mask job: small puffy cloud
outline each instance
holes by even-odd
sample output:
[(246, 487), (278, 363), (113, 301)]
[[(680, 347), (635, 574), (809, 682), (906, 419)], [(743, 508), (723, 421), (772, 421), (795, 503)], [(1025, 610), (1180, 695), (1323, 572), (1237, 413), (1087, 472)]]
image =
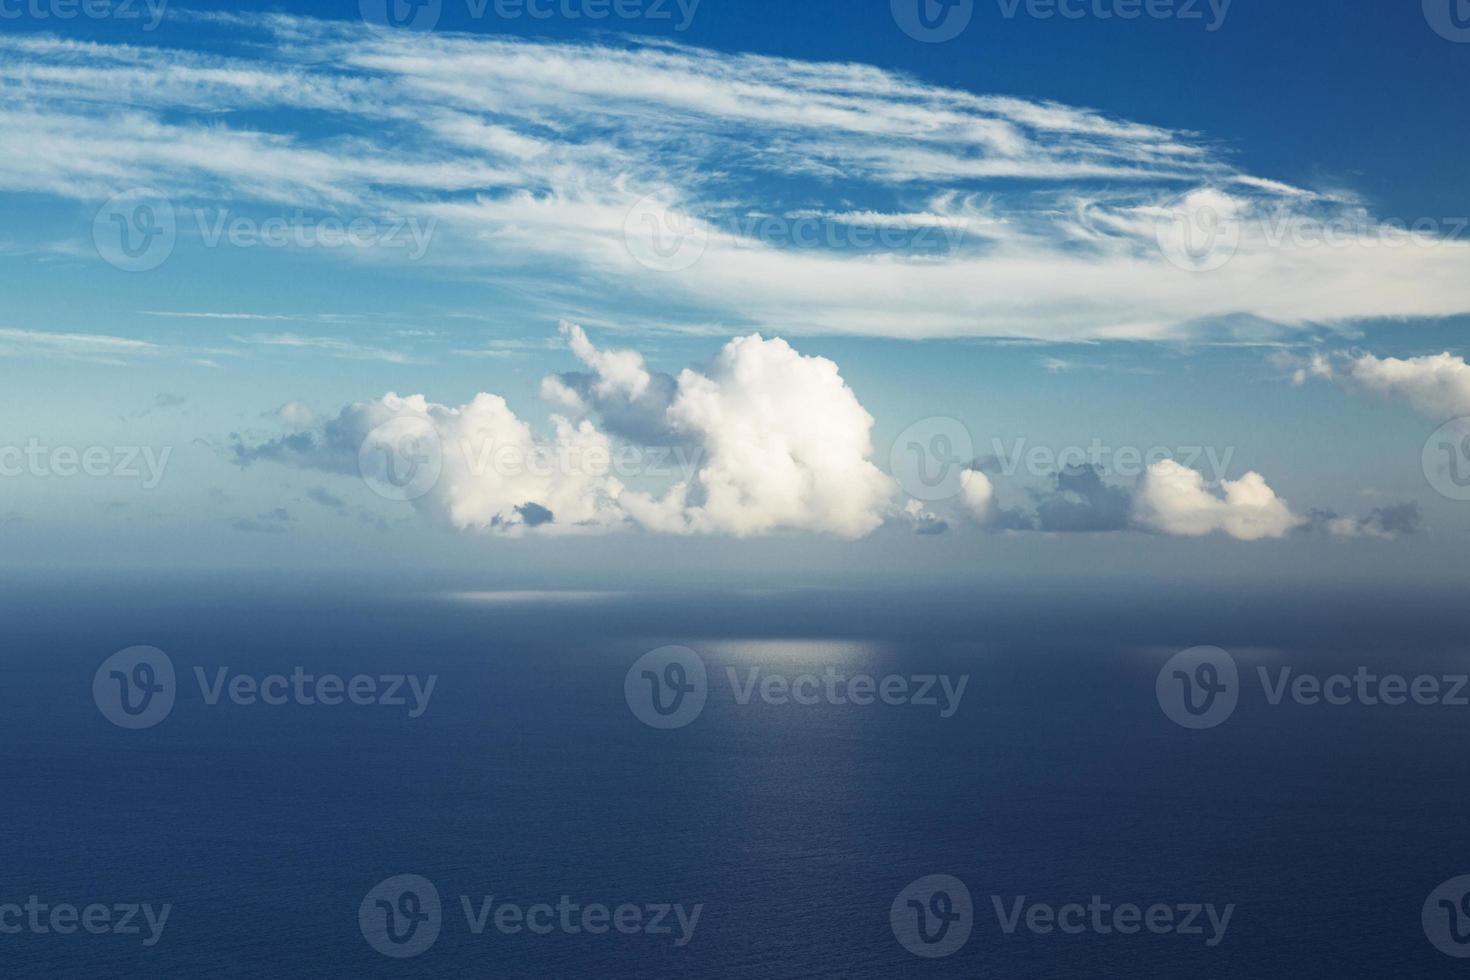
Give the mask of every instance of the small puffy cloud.
[(354, 403), (312, 429), (251, 445), (236, 437), (234, 453), (237, 462), (271, 461), (311, 469), (383, 479), (389, 467), (415, 461), (390, 459), (378, 451), (363, 452), (364, 445), (379, 427), (406, 420), (429, 438), (412, 449), (422, 464), (440, 466), (438, 477), (413, 502), (422, 511), (457, 528), (521, 529), (549, 523), (542, 513), (554, 514), (562, 525), (608, 524), (620, 519), (612, 500), (622, 487), (606, 473), (610, 442), (588, 422), (577, 424), (553, 416), (553, 438), (538, 438), (499, 396), (481, 393), (464, 406), (452, 407), (429, 402), (422, 394), (405, 397), (390, 393), (375, 401)]
[(1165, 460), (1149, 465), (1133, 497), (1132, 520), (1138, 527), (1170, 535), (1201, 536), (1219, 531), (1243, 541), (1282, 537), (1303, 522), (1256, 472), (1248, 472), (1238, 481), (1221, 481), (1223, 496), (1214, 494), (1206, 487), (1203, 475), (1172, 460)]
[(949, 523), (939, 515), (929, 510), (919, 500), (911, 499), (904, 506), (901, 516), (902, 520), (912, 525), (915, 533), (921, 536), (937, 536), (945, 534), (949, 531)]
[(1409, 502), (1396, 505), (1375, 508), (1365, 517), (1341, 516), (1331, 511), (1312, 511), (1310, 528), (1323, 531), (1335, 537), (1346, 538), (1359, 538), (1363, 537), (1388, 540), (1418, 533), (1424, 523), (1418, 503)]
[(1306, 361), (1297, 366), (1293, 372), (1292, 381), (1294, 385), (1300, 386), (1306, 383), (1309, 378), (1332, 379), (1333, 371), (1330, 361), (1322, 353), (1313, 353)]
[(1099, 468), (1089, 465), (1067, 466), (1056, 475), (1053, 491), (1035, 494), (1037, 528), (1047, 532), (1101, 532), (1124, 530), (1129, 524), (1132, 499), (1127, 488), (1104, 484)]
[(1420, 413), (1438, 421), (1470, 414), (1470, 367), (1463, 358), (1445, 352), (1435, 355), (1406, 358), (1379, 358), (1367, 353), (1353, 360), (1347, 369), (1347, 377), (1354, 383), (1370, 391), (1404, 398)]
[(969, 468), (961, 476), (961, 486), (960, 500), (968, 513), (983, 524), (989, 522), (995, 515), (995, 498), (993, 483), (986, 474), (978, 469)]
[(1345, 354), (1327, 355), (1319, 352), (1304, 361), (1278, 357), (1279, 364), (1294, 368), (1291, 381), (1299, 386), (1311, 378), (1332, 380), (1342, 385), (1390, 397), (1402, 398), (1423, 415), (1436, 421), (1470, 415), (1470, 366), (1463, 357), (1444, 353), (1406, 358), (1380, 357), (1371, 354), (1349, 355)]
[(320, 420), (315, 412), (301, 402), (292, 400), (282, 405), (278, 410), (277, 414), (281, 422), (293, 431), (301, 431), (309, 429), (318, 424)]
[(320, 487), (308, 489), (307, 495), (308, 499), (322, 506), (334, 509), (345, 507), (345, 501)]

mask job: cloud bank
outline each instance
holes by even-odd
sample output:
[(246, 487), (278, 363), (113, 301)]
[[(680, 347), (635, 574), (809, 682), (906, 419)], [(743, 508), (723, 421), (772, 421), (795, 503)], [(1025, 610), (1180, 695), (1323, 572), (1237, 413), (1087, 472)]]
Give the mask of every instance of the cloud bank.
[(1108, 484), (1093, 466), (1068, 466), (1043, 490), (1028, 490), (1031, 509), (1003, 508), (991, 478), (973, 465), (962, 472), (954, 499), (924, 504), (903, 494), (897, 481), (874, 463), (873, 419), (829, 359), (803, 355), (783, 339), (748, 335), (728, 341), (708, 363), (669, 376), (652, 370), (635, 350), (599, 348), (578, 325), (562, 322), (559, 334), (588, 371), (548, 375), (540, 392), (557, 410), (543, 435), (519, 417), (501, 396), (483, 392), (458, 408), (395, 393), (349, 405), (327, 418), (294, 401), (278, 411), (284, 434), (266, 438), (232, 437), (230, 451), (237, 464), (272, 463), (362, 478), (385, 498), (408, 501), (430, 519), (461, 530), (582, 535), (632, 528), (659, 534), (745, 537), (797, 531), (857, 539), (891, 523), (928, 537), (964, 524), (1009, 532), (1081, 533), (1148, 532), (1189, 538), (1219, 533), (1243, 541), (1279, 538), (1308, 524), (1338, 537), (1390, 538), (1417, 530), (1420, 516), (1413, 506), (1382, 508), (1361, 519), (1319, 511), (1301, 517), (1254, 471), (1211, 489), (1202, 474), (1170, 459), (1150, 465), (1135, 487)]

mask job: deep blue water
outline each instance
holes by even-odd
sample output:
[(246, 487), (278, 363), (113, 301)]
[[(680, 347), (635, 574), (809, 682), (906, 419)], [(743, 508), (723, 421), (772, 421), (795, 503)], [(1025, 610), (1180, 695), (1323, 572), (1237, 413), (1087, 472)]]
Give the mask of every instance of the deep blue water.
[[(1463, 975), (1465, 963), (1436, 951), (1420, 926), (1421, 905), (1441, 881), (1470, 872), (1470, 707), (1269, 705), (1254, 678), (1255, 666), (1416, 674), (1470, 669), (1463, 604), (1446, 597), (1221, 595), (1160, 588), (1141, 598), (1074, 591), (954, 596), (814, 592), (769, 596), (714, 594), (489, 603), (362, 587), (353, 598), (212, 582), (96, 582), (12, 584), (0, 602), (4, 679), (0, 736), (0, 903), (172, 903), (158, 943), (145, 949), (142, 936), (0, 934), (0, 975), (31, 978), (591, 977), (872, 978), (912, 977), (1389, 978)], [(192, 669), (439, 676), (421, 718), (398, 706), (205, 704)], [(806, 670), (970, 677), (953, 717), (926, 706), (737, 703), (724, 671), (756, 666), (791, 676)], [(1012, 901), (1235, 905), (1225, 937), (1211, 949), (1203, 936), (1004, 933), (990, 896)], [(459, 896), (502, 902), (703, 906), (687, 945), (668, 935), (470, 932)], [(1243, 673), (1239, 708), (1220, 728), (1189, 732), (1163, 715), (1154, 680), (1171, 654), (1200, 643), (1229, 649)], [(638, 721), (624, 697), (624, 675), (639, 655), (668, 643), (696, 649), (710, 670), (708, 703), (688, 727), (661, 732)], [(93, 674), (111, 653), (137, 643), (161, 648), (178, 668), (177, 703), (161, 724), (132, 732), (111, 724), (92, 699)], [(943, 960), (911, 956), (890, 929), (890, 904), (909, 882), (934, 873), (960, 878), (975, 899), (969, 942)], [(401, 873), (426, 877), (443, 899), (441, 934), (420, 956), (393, 960), (374, 951), (359, 928), (359, 905), (377, 883)]]

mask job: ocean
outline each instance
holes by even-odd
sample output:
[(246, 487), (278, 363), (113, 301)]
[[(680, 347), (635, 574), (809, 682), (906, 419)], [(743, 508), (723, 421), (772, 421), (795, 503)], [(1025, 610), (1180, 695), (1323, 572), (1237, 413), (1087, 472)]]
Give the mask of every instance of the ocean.
[[(656, 977), (779, 978), (1009, 977), (1308, 978), (1451, 976), (1470, 908), (1434, 897), (1440, 885), (1470, 872), (1466, 742), (1470, 713), (1450, 691), (1469, 666), (1463, 604), (1439, 595), (1220, 593), (1176, 585), (1129, 591), (1055, 587), (974, 592), (556, 593), (169, 578), (121, 583), (100, 577), (10, 583), (2, 601), (5, 680), (0, 728), (0, 974), (19, 978)], [(1203, 645), (1226, 653), (1235, 678), (1208, 668), (1170, 658)], [(1435, 678), (1396, 705), (1390, 675)], [(1330, 677), (1371, 676), (1350, 691)]]

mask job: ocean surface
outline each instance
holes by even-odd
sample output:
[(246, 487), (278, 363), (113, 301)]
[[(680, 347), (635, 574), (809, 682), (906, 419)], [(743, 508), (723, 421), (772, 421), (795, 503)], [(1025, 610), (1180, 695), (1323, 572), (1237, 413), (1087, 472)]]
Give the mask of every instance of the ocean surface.
[[(557, 594), (133, 579), (97, 579), (9, 584), (0, 603), (0, 904), (103, 905), (114, 924), (130, 905), (171, 908), (156, 936), (137, 911), (138, 933), (59, 931), (1, 912), (0, 976), (22, 978), (702, 977), (759, 979), (923, 977), (1372, 978), (1462, 976), (1467, 964), (1436, 949), (1420, 916), (1433, 890), (1470, 869), (1470, 706), (1270, 703), (1257, 670), (1450, 676), (1470, 669), (1464, 602), (1433, 596), (1222, 594), (1164, 586), (1131, 595), (1076, 589), (938, 595), (864, 592)], [(236, 703), (217, 678), (288, 676), (299, 666), (308, 675), (370, 676), (383, 696), (395, 675), (437, 678), (419, 714), (404, 681), (404, 704)], [(1214, 727), (1187, 729), (1164, 710), (1171, 656), (1202, 644), (1223, 649), (1239, 667), (1238, 705)], [(161, 650), (175, 671), (172, 708), (149, 728), (116, 725), (108, 657), (140, 644)], [(1202, 932), (1047, 928), (1046, 906), (1165, 906), (1177, 926), (1192, 906), (1233, 909), (1223, 934), (1198, 910)], [(702, 707), (688, 720), (634, 703), (658, 681), (666, 710), (695, 682), (682, 651), (634, 664), (671, 644), (693, 652), (706, 671)], [(837, 703), (801, 675), (905, 679), (865, 704)], [(160, 679), (132, 664), (118, 671), (139, 692)], [(624, 908), (623, 931), (586, 908)], [(938, 677), (966, 686), (946, 705)], [(924, 913), (923, 938), (902, 927)]]

